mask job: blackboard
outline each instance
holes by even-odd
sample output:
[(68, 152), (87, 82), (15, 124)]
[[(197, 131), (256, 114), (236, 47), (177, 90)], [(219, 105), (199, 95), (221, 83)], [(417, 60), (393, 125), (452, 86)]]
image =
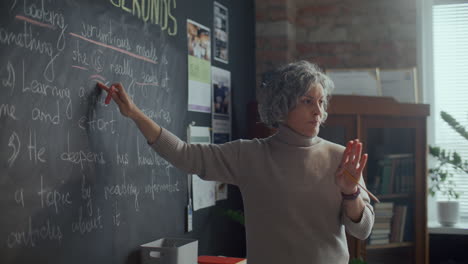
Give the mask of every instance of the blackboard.
[[(96, 82), (121, 82), (137, 104), (148, 116), (180, 137), (186, 140), (186, 126), (193, 121), (209, 127), (211, 115), (187, 112), (187, 60), (186, 19), (191, 18), (212, 28), (213, 1), (168, 0), (134, 1), (116, 0), (96, 1), (64, 0), (8, 0), (0, 4), (0, 255), (0, 263), (138, 263), (138, 245), (163, 237), (174, 236), (199, 238), (201, 254), (220, 254), (232, 245), (225, 238), (234, 225), (222, 218), (214, 217), (211, 209), (195, 214), (195, 232), (185, 233), (185, 207), (187, 203), (187, 176), (173, 167), (150, 149), (132, 121), (121, 116), (115, 104), (104, 105), (105, 94), (96, 87)], [(250, 1), (235, 3), (224, 3), (231, 11), (231, 64), (217, 64), (232, 72), (233, 102), (233, 139), (246, 134), (245, 105), (254, 96), (253, 5)], [(233, 190), (236, 201), (226, 201), (229, 206), (239, 206), (239, 197)], [(238, 244), (242, 242), (242, 236), (232, 234), (231, 240)]]

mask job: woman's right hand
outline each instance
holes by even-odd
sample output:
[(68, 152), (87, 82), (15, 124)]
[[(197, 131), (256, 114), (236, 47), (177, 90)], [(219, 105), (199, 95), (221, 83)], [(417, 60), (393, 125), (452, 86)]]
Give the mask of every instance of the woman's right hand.
[(111, 95), (113, 99), (117, 104), (122, 115), (133, 119), (133, 118), (138, 111), (138, 109), (126, 92), (124, 88), (121, 83), (115, 83), (113, 84), (109, 87), (100, 82), (97, 82), (97, 86), (109, 93), (112, 89), (113, 91)]

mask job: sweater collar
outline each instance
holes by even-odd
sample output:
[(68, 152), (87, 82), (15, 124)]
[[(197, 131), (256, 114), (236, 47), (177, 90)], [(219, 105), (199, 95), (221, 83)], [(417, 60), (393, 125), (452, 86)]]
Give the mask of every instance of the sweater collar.
[(284, 143), (291, 145), (302, 147), (308, 147), (316, 144), (320, 142), (321, 141), (319, 137), (318, 136), (312, 137), (307, 137), (300, 134), (296, 132), (292, 129), (287, 126), (283, 125), (279, 125), (278, 131), (275, 135), (275, 139), (276, 138)]

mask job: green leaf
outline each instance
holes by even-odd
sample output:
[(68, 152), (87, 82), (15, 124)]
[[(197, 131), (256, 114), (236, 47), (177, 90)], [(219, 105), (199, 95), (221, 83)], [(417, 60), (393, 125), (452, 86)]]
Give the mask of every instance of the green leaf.
[[(454, 175), (450, 172), (456, 170), (458, 173), (465, 173), (468, 177), (468, 160), (463, 160), (461, 156), (455, 151), (447, 150), (434, 146), (429, 146), (429, 152), (437, 161), (436, 165), (428, 170), (430, 174), (431, 185), (429, 191), (429, 195), (434, 196), (438, 191), (450, 199), (459, 199), (460, 193), (456, 191), (456, 184), (452, 179)], [(460, 125), (456, 119), (446, 112), (442, 111), (440, 113), (442, 119), (454, 130), (463, 137), (468, 140), (468, 133), (464, 127)]]
[(453, 164), (457, 165), (461, 165), (462, 161), (461, 157), (457, 152), (453, 152)]
[(439, 147), (435, 147), (429, 146), (429, 153), (433, 156), (438, 157), (440, 153), (440, 149)]
[(458, 123), (458, 121), (449, 114), (447, 112), (441, 111), (440, 116), (441, 114), (441, 118), (453, 129), (461, 136), (468, 140), (468, 133), (464, 127)]
[(350, 260), (349, 263), (350, 264), (367, 264), (367, 262), (363, 261), (365, 260), (355, 258), (355, 259)]

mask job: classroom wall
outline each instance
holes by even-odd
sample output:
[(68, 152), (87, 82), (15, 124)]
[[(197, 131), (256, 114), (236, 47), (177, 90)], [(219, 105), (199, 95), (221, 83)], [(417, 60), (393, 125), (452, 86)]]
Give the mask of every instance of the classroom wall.
[(256, 0), (256, 33), (257, 85), (261, 77), (261, 74), (291, 60), (305, 59), (317, 63), (323, 68), (370, 67), (398, 67), (415, 66), (417, 62), (417, 28), (416, 24), (417, 20), (416, 0), (396, 0), (392, 1), (374, 0)]
[[(230, 60), (229, 67), (232, 76), (240, 76), (231, 79), (232, 95), (232, 140), (248, 137), (248, 127), (247, 104), (255, 98), (255, 58), (254, 53), (255, 33), (254, 2), (250, 0), (246, 1), (219, 1), (217, 1), (229, 8), (229, 36), (230, 40), (229, 53)], [(233, 185), (229, 185), (228, 192), (228, 199), (217, 202), (216, 206), (195, 211), (193, 217), (193, 231), (183, 236), (199, 239), (198, 255), (220, 255), (238, 257), (246, 257), (245, 232), (245, 227), (223, 214), (224, 210), (243, 210), (242, 197), (238, 188)], [(202, 14), (206, 5), (202, 4), (190, 10), (195, 14)], [(215, 66), (226, 68), (222, 63), (214, 62)], [(204, 17), (195, 17), (191, 18), (202, 21)], [(212, 2), (211, 0), (204, 0), (203, 3)]]
[[(115, 104), (103, 105), (103, 93), (95, 87), (96, 81), (88, 76), (88, 68), (74, 66), (74, 60), (84, 63), (86, 54), (92, 67), (99, 68), (105, 65), (101, 78), (121, 82), (128, 88), (130, 82), (119, 69), (110, 73), (111, 64), (123, 63), (127, 52), (113, 53), (110, 43), (93, 46), (97, 41), (80, 42), (74, 38), (88, 22), (91, 29), (106, 38), (112, 24), (113, 41), (128, 40), (134, 45), (153, 42), (167, 58), (170, 69), (157, 67), (158, 74), (166, 73), (170, 81), (170, 96), (143, 96), (143, 91), (135, 102), (141, 107), (167, 111), (173, 119), (172, 125), (160, 123), (184, 139), (187, 125), (194, 121), (201, 126), (211, 126), (211, 114), (187, 112), (187, 60), (186, 19), (192, 19), (211, 28), (213, 24), (213, 0), (181, 0), (177, 2), (178, 35), (170, 38), (155, 25), (143, 24), (142, 20), (117, 4), (125, 1), (46, 0), (26, 1), (9, 0), (1, 2), (0, 30), (2, 34), (0, 46), (0, 113), (0, 161), (0, 208), (2, 212), (0, 230), (0, 263), (25, 263), (32, 259), (37, 263), (64, 263), (63, 259), (72, 257), (68, 263), (77, 263), (86, 258), (88, 263), (140, 263), (139, 245), (163, 237), (187, 237), (199, 239), (199, 255), (221, 255), (245, 257), (245, 231), (243, 226), (223, 214), (222, 209), (242, 210), (242, 200), (238, 188), (229, 185), (229, 199), (218, 202), (216, 206), (193, 212), (193, 232), (185, 233), (185, 210), (187, 195), (187, 176), (181, 171), (171, 168), (171, 177), (180, 183), (178, 192), (162, 191), (150, 198), (150, 192), (144, 193), (146, 186), (157, 186), (146, 182), (153, 176), (170, 181), (168, 166), (157, 164), (160, 160), (156, 154), (142, 155), (145, 162), (139, 162), (139, 149), (150, 150), (132, 122), (118, 115)], [(254, 1), (216, 0), (229, 9), (229, 65), (212, 60), (212, 65), (231, 71), (232, 105), (232, 139), (247, 138), (247, 103), (255, 98), (255, 63), (254, 48), (255, 34)], [(39, 17), (46, 10), (53, 10), (58, 17), (64, 16), (68, 26), (58, 35), (59, 27), (37, 22), (29, 23), (31, 10), (37, 9)], [(53, 52), (63, 38), (67, 42), (52, 60), (47, 57), (48, 49), (30, 43), (52, 43)], [(118, 193), (116, 186), (138, 185), (141, 195), (123, 195), (124, 191)], [(57, 79), (48, 80), (43, 73), (48, 62), (53, 62)], [(107, 165), (94, 164), (92, 155), (99, 152), (106, 157)], [(69, 97), (53, 93), (52, 85), (71, 91)], [(50, 228), (63, 230), (59, 239), (50, 239)], [(68, 118), (68, 110), (60, 100), (69, 99), (74, 111)], [(94, 214), (82, 215), (85, 202), (92, 205)], [(39, 111), (38, 107), (57, 116), (42, 114), (41, 118), (30, 115)], [(82, 198), (84, 188), (92, 190), (93, 200)], [(125, 71), (143, 72), (135, 61)], [(116, 123), (116, 132), (98, 126)], [(103, 190), (111, 190), (115, 197), (107, 199)], [(102, 218), (103, 226), (95, 224)], [(153, 91), (157, 89), (140, 89), (144, 91)]]
[[(250, 0), (246, 1), (218, 1), (229, 8), (230, 16), (229, 27), (230, 47), (229, 49), (231, 76), (243, 76), (238, 79), (231, 79), (232, 91), (232, 140), (248, 137), (248, 127), (247, 104), (251, 101), (255, 99), (255, 58), (254, 54), (255, 34), (254, 2)], [(199, 242), (199, 255), (220, 255), (238, 257), (246, 257), (245, 230), (244, 226), (226, 216), (222, 213), (224, 209), (239, 210), (243, 210), (242, 198), (239, 189), (235, 186), (229, 184), (228, 193), (228, 200), (218, 201), (216, 206), (194, 212), (194, 231), (186, 235), (187, 237), (202, 238)], [(234, 41), (240, 46), (232, 47)]]

